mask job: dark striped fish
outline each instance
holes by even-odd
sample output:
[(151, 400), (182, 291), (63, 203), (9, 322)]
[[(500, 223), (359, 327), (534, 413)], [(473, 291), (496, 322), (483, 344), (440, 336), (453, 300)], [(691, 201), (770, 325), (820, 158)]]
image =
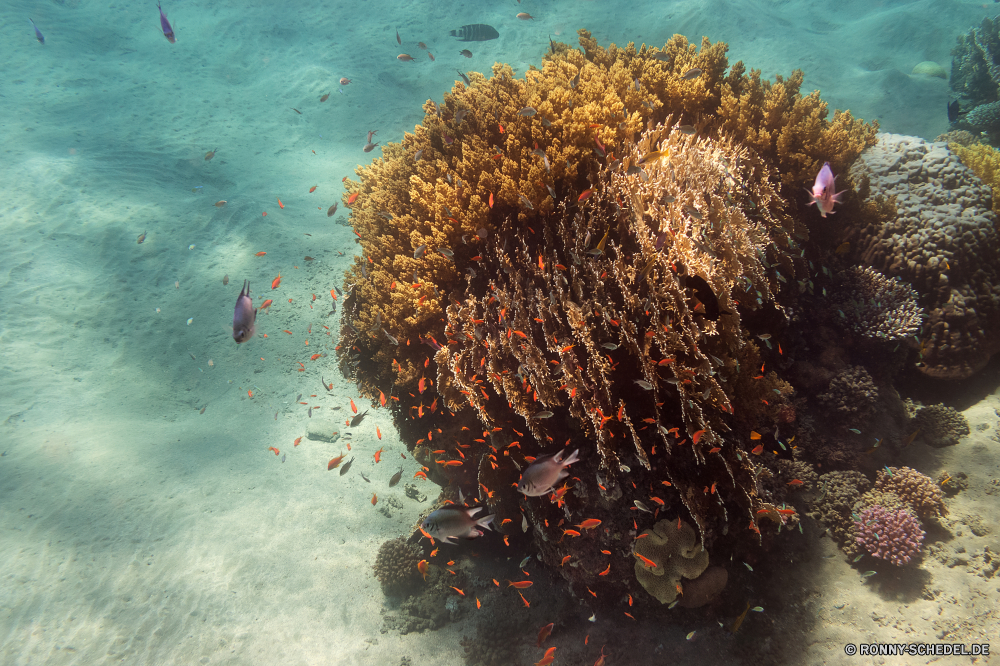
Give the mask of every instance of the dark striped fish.
[(496, 29), (489, 25), (485, 24), (472, 24), (463, 26), (457, 30), (450, 31), (450, 35), (456, 37), (461, 41), (465, 42), (474, 41), (486, 41), (499, 38), (499, 34)]

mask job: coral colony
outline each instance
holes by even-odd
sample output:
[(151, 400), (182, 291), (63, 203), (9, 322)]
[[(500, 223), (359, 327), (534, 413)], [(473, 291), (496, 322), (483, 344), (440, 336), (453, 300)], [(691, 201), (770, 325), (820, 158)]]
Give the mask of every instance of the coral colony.
[(918, 520), (908, 509), (902, 508), (890, 511), (879, 505), (874, 505), (864, 510), (860, 515), (860, 520), (855, 522), (858, 543), (870, 554), (898, 566), (908, 563), (920, 551), (922, 542), (925, 535)]
[[(896, 209), (883, 198), (859, 199), (847, 168), (866, 150), (878, 150), (877, 127), (838, 111), (830, 118), (818, 92), (801, 95), (802, 72), (770, 82), (726, 58), (727, 45), (703, 40), (699, 48), (677, 35), (662, 48), (601, 46), (583, 29), (578, 50), (554, 42), (538, 68), (517, 79), (508, 65), (495, 64), (490, 78), (471, 71), (439, 102), (427, 101), (423, 123), (346, 182), (345, 200), (362, 251), (346, 276), (338, 364), (364, 394), (392, 410), (397, 428), (429, 480), (469, 493), (464, 506), (481, 505), (501, 538), (481, 537), (505, 549), (514, 537), (565, 578), (576, 597), (588, 600), (644, 594), (672, 607), (684, 587), (711, 573), (696, 604), (705, 603), (726, 583), (725, 563), (736, 548), (772, 548), (781, 529), (796, 530), (798, 493), (819, 483), (813, 464), (843, 476), (844, 493), (827, 513), (841, 537), (851, 532), (853, 504), (872, 484), (856, 470), (874, 440), (875, 459), (902, 444), (910, 423), (901, 415), (889, 435), (862, 433), (859, 414), (836, 406), (857, 403), (856, 388), (875, 406), (897, 394), (888, 385), (904, 363), (923, 364), (944, 376), (961, 375), (982, 361), (939, 350), (945, 338), (920, 339), (926, 289), (905, 283), (908, 274), (873, 230), (890, 228)], [(887, 528), (873, 547), (867, 530), (840, 541), (908, 558)], [(524, 494), (532, 461), (579, 451)], [(830, 190), (819, 215), (808, 187), (823, 169)], [(908, 545), (920, 531), (900, 512), (872, 514), (892, 517)], [(864, 259), (845, 237), (868, 228)], [(420, 571), (436, 569), (436, 559), (428, 555)]]

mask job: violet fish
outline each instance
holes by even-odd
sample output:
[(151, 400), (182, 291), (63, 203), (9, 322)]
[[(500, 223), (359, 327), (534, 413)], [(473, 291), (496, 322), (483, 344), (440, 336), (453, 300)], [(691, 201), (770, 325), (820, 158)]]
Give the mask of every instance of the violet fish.
[(175, 43), (176, 39), (172, 28), (161, 7), (159, 1), (157, 6), (160, 14), (161, 27), (164, 35), (168, 42)]
[(421, 528), (434, 538), (446, 543), (456, 543), (455, 538), (476, 538), (484, 534), (479, 528), (489, 529), (489, 523), (496, 516), (492, 514), (484, 516), (478, 519), (474, 517), (483, 507), (470, 508), (456, 505), (448, 505), (434, 511), (421, 523)]
[(816, 177), (814, 185), (810, 194), (811, 200), (808, 205), (816, 204), (821, 216), (825, 218), (828, 213), (833, 214), (834, 203), (842, 203), (840, 197), (845, 191), (835, 192), (835, 178), (828, 162), (826, 162)]
[(566, 458), (564, 450), (556, 454), (538, 457), (523, 473), (518, 484), (517, 490), (527, 496), (532, 497), (542, 496), (552, 491), (558, 483), (570, 474), (566, 469), (570, 465), (579, 461), (577, 449)]
[(252, 299), (250, 296), (249, 283), (245, 280), (244, 285), (238, 297), (235, 307), (233, 322), (233, 337), (237, 344), (245, 342), (251, 338), (255, 332), (255, 322), (257, 311), (253, 306)]

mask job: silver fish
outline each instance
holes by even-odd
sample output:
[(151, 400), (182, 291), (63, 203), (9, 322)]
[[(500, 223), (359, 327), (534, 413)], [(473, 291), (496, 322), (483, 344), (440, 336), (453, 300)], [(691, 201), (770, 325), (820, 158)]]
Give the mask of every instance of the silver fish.
[(363, 148), (364, 152), (368, 153), (372, 151), (376, 147), (379, 145), (379, 142), (374, 142), (376, 143), (367, 142)]
[(452, 259), (454, 255), (454, 251), (446, 247), (438, 248), (438, 252), (450, 259)]
[(363, 472), (359, 472), (364, 481), (370, 483), (370, 479), (367, 478)]
[(354, 457), (353, 457), (343, 465), (340, 470), (339, 474), (342, 476), (346, 474), (354, 460)]
[(393, 487), (400, 481), (403, 469), (402, 466), (398, 472), (391, 477), (389, 481), (389, 487)]
[(566, 469), (570, 465), (579, 461), (577, 449), (567, 457), (564, 450), (556, 454), (540, 456), (525, 469), (518, 483), (517, 490), (526, 496), (533, 497), (542, 496), (552, 491), (556, 484), (570, 474)]
[(649, 513), (653, 512), (643, 503), (639, 500), (634, 500), (634, 505), (640, 510)]
[(645, 380), (634, 380), (634, 384), (635, 383), (643, 389), (648, 391), (653, 389), (653, 385)]
[(537, 112), (533, 107), (527, 106), (518, 111), (518, 115), (526, 117), (530, 117), (534, 116)]
[(434, 511), (421, 523), (421, 528), (433, 537), (443, 542), (455, 544), (457, 538), (466, 538), (471, 539), (484, 535), (480, 528), (490, 529), (489, 524), (495, 516), (491, 514), (477, 519), (475, 516), (483, 507), (470, 508), (454, 505), (448, 505)]
[(311, 405), (308, 409), (308, 418), (311, 418), (312, 416), (312, 407)]
[(253, 308), (252, 299), (250, 296), (249, 283), (245, 280), (244, 285), (238, 297), (235, 307), (233, 323), (233, 337), (237, 344), (245, 342), (251, 338), (255, 332), (255, 322), (257, 309)]
[(677, 130), (686, 135), (692, 135), (696, 133), (696, 129), (690, 125), (681, 125), (677, 127)]
[(424, 149), (420, 149), (415, 153), (414, 158), (414, 162), (415, 162), (419, 161), (422, 155)]
[(384, 328), (382, 330), (388, 340), (394, 344), (394, 345), (399, 346), (399, 340), (386, 331)]
[(416, 260), (422, 258), (427, 248), (427, 244), (423, 244), (414, 250), (413, 256)]
[(613, 351), (618, 349), (618, 345), (614, 343), (607, 342), (605, 343), (601, 343), (601, 346), (606, 349)]
[(457, 111), (454, 116), (455, 123), (461, 123), (464, 118), (468, 113), (469, 109), (461, 109)]
[(532, 418), (537, 419), (546, 419), (550, 418), (554, 416), (553, 412), (545, 410), (547, 411), (541, 411), (535, 414), (534, 414)]
[(682, 78), (684, 80), (692, 80), (698, 77), (702, 74), (702, 70), (698, 68), (692, 68), (685, 73)]
[(467, 86), (471, 86), (471, 82), (469, 78), (460, 70), (456, 70), (459, 74), (463, 81)]

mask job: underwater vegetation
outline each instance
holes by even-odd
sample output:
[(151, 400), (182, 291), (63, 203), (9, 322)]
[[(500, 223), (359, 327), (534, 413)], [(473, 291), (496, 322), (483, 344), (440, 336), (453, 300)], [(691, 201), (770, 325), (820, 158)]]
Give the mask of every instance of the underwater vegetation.
[[(898, 213), (874, 167), (850, 177), (847, 169), (878, 142), (876, 127), (837, 110), (831, 117), (818, 92), (801, 94), (802, 72), (770, 82), (740, 63), (728, 64), (725, 44), (674, 37), (662, 48), (601, 46), (581, 29), (579, 50), (554, 42), (538, 68), (517, 79), (508, 65), (495, 64), (490, 78), (472, 71), (438, 103), (427, 101), (423, 123), (346, 183), (345, 199), (361, 251), (346, 277), (338, 365), (364, 395), (391, 412), (404, 442), (451, 502), (473, 492), (508, 548), (514, 539), (564, 579), (577, 599), (644, 598), (659, 608), (708, 604), (726, 584), (725, 562), (741, 548), (768, 549), (800, 526), (800, 510), (825, 511), (846, 549), (857, 548), (853, 505), (872, 484), (857, 468), (873, 474), (882, 459), (905, 445), (911, 419), (890, 385), (902, 367), (920, 362), (933, 377), (972, 373), (992, 351), (964, 357), (953, 327), (924, 329), (941, 285), (928, 286), (939, 263), (898, 261), (878, 234)], [(558, 453), (569, 475), (544, 492), (518, 493), (518, 482), (532, 461)], [(837, 177), (846, 197), (822, 219), (803, 192), (821, 170)], [(812, 468), (820, 462), (826, 474), (848, 474), (839, 498)], [(886, 429), (873, 448), (858, 436), (869, 426)]]

